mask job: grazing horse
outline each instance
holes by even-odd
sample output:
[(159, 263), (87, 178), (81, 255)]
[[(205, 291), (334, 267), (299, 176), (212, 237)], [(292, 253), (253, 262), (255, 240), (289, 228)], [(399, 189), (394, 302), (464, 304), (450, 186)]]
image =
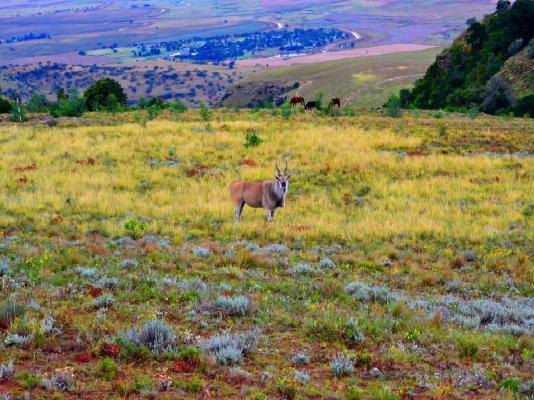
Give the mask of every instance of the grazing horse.
[(305, 110), (308, 110), (317, 109), (317, 102), (315, 101), (308, 101), (305, 106)]
[(333, 98), (332, 97), (331, 102), (333, 106), (338, 106), (336, 107), (341, 108), (341, 102), (339, 98)]
[(262, 182), (255, 182), (235, 181), (229, 186), (231, 198), (234, 204), (236, 221), (240, 222), (242, 211), (245, 204), (254, 208), (264, 208), (268, 222), (274, 221), (274, 214), (276, 209), (285, 206), (285, 201), (288, 190), (290, 174), (288, 168), (288, 164), (286, 159), (285, 171), (281, 173), (276, 163), (275, 165), (276, 171), (275, 180), (266, 180)]
[(305, 104), (305, 99), (303, 97), (299, 96), (294, 96), (291, 100), (290, 102), (292, 106), (295, 106), (301, 104), (304, 106)]

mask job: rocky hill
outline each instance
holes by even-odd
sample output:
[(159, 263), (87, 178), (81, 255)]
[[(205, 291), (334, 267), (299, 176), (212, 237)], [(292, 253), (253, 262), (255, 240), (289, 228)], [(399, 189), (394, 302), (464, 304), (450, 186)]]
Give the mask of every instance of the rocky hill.
[(514, 92), (519, 96), (526, 96), (534, 93), (534, 59), (529, 56), (527, 47), (518, 54), (512, 57), (507, 60), (499, 73), (513, 88)]

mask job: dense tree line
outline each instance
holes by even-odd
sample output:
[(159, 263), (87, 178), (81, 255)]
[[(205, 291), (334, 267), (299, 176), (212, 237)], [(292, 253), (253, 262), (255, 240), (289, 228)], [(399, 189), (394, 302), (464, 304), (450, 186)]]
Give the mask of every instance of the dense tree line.
[(467, 20), (468, 28), (450, 47), (444, 51), (428, 69), (424, 77), (416, 83), (414, 89), (401, 91), (399, 98), (401, 106), (406, 108), (410, 107), (428, 109), (446, 108), (451, 109), (469, 109), (476, 107), (485, 112), (492, 113), (513, 112), (534, 115), (534, 109), (528, 109), (528, 105), (533, 103), (532, 97), (517, 99), (510, 85), (503, 79), (494, 76), (500, 71), (507, 59), (521, 51), (528, 46), (527, 51), (530, 57), (534, 57), (534, 0), (518, 0), (512, 3), (506, 0), (500, 0), (494, 13), (485, 17), (481, 22), (471, 19)]
[(8, 44), (13, 43), (30, 41), (35, 40), (47, 39), (51, 39), (50, 35), (45, 33), (35, 34), (32, 32), (22, 36), (14, 37), (9, 38), (11, 39), (6, 39), (3, 43), (0, 39), (0, 44), (4, 43)]
[(142, 97), (134, 107), (127, 105), (127, 97), (121, 85), (116, 81), (110, 78), (106, 78), (95, 81), (81, 96), (76, 89), (72, 89), (67, 93), (62, 87), (56, 92), (56, 101), (49, 101), (45, 95), (35, 92), (28, 101), (24, 104), (17, 99), (16, 101), (3, 97), (0, 91), (0, 114), (6, 114), (11, 113), (11, 120), (22, 123), (26, 118), (26, 113), (47, 113), (54, 117), (79, 117), (88, 111), (100, 111), (115, 112), (126, 111), (133, 108), (146, 109), (152, 114), (162, 109), (167, 108), (181, 113), (188, 108), (180, 101), (166, 103), (163, 99), (157, 98), (146, 99)]

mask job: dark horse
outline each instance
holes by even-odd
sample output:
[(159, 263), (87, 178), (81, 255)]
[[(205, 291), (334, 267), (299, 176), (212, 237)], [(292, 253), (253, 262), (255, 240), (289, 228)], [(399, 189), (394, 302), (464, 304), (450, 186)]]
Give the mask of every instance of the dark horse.
[(305, 101), (303, 97), (299, 96), (294, 96), (291, 100), (290, 102), (292, 106), (295, 106), (299, 104), (305, 105)]
[(315, 101), (308, 101), (305, 106), (305, 110), (308, 110), (317, 109), (317, 102)]
[(338, 106), (336, 107), (341, 108), (341, 102), (339, 98), (333, 98), (332, 97), (331, 102), (333, 106)]

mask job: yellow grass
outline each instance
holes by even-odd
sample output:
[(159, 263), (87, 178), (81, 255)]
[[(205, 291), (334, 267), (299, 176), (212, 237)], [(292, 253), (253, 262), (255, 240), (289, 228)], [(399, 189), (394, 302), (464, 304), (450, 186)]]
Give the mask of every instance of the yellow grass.
[[(287, 121), (264, 114), (257, 121), (244, 113), (230, 119), (220, 114), (206, 130), (206, 123), (188, 117), (180, 122), (161, 120), (149, 122), (146, 128), (130, 123), (108, 126), (63, 127), (51, 128), (12, 125), (0, 127), (1, 158), (0, 163), (0, 226), (42, 231), (58, 229), (49, 223), (56, 216), (62, 216), (61, 230), (81, 234), (95, 229), (112, 236), (124, 235), (124, 223), (133, 218), (148, 220), (148, 230), (167, 235), (178, 242), (187, 234), (233, 239), (246, 238), (363, 241), (387, 240), (398, 235), (415, 238), (427, 235), (445, 240), (483, 242), (508, 229), (510, 224), (522, 220), (523, 205), (534, 202), (533, 179), (516, 179), (513, 161), (485, 156), (442, 155), (436, 154), (425, 157), (402, 157), (380, 149), (415, 149), (434, 137), (421, 133), (408, 134), (396, 133), (394, 127), (381, 129), (361, 126), (359, 118), (343, 119), (300, 118)], [(227, 187), (235, 179), (259, 180), (272, 178), (274, 161), (288, 158), (293, 172), (286, 208), (277, 212), (275, 224), (266, 224), (262, 211), (245, 208), (242, 225), (235, 224)], [(151, 168), (149, 160), (163, 160), (172, 147), (181, 164), (177, 167)], [(243, 146), (245, 132), (256, 131), (264, 141), (259, 147), (248, 149)], [(199, 164), (206, 164), (214, 174), (191, 178), (185, 172)], [(534, 173), (534, 159), (521, 159), (522, 172), (532, 177)], [(362, 205), (355, 204), (359, 189), (366, 186), (372, 188)], [(74, 161), (92, 156), (97, 160), (95, 165), (81, 165)], [(257, 168), (238, 165), (242, 159), (252, 159), (259, 163)], [(34, 164), (38, 165), (35, 171), (15, 172), (15, 168)], [(405, 123), (417, 126), (417, 117), (405, 117)], [(23, 175), (28, 179), (27, 183), (17, 182)], [(450, 137), (466, 133), (450, 131)], [(489, 136), (500, 134), (490, 130)]]

